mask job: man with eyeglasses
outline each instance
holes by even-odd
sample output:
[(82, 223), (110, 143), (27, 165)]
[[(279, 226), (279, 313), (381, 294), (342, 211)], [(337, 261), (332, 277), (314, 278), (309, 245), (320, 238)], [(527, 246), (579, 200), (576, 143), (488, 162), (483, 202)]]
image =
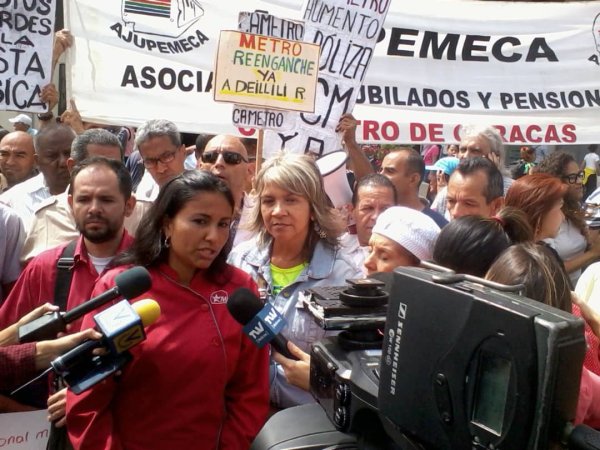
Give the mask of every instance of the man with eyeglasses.
[(166, 120), (159, 119), (146, 122), (136, 131), (135, 143), (140, 152), (146, 171), (136, 190), (137, 199), (143, 201), (154, 201), (158, 194), (160, 187), (176, 176), (184, 172), (184, 163), (187, 156), (185, 147), (182, 143), (179, 131), (174, 123)]
[(245, 222), (249, 209), (251, 201), (245, 194), (245, 189), (252, 176), (251, 168), (248, 157), (247, 149), (239, 138), (229, 135), (217, 135), (207, 143), (198, 163), (198, 168), (211, 172), (226, 183), (232, 192), (236, 206), (236, 215), (233, 220), (230, 234), (229, 245), (233, 246), (249, 237), (248, 233), (238, 232), (238, 225)]

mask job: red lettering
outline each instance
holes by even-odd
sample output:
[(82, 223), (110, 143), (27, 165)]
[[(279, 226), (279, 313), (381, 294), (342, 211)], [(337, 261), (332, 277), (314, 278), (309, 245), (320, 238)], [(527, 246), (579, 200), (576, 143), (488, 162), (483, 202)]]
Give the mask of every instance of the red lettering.
[(423, 124), (415, 123), (410, 123), (410, 137), (411, 141), (417, 141), (423, 142), (425, 141), (427, 136), (427, 132), (426, 128)]
[(511, 129), (509, 140), (509, 142), (513, 143), (516, 142), (525, 142), (525, 138), (519, 126), (512, 126)]
[(394, 141), (398, 139), (400, 132), (397, 123), (391, 121), (387, 121), (382, 124), (381, 133), (384, 139), (390, 141)]
[(254, 135), (256, 131), (254, 128), (239, 128), (238, 126), (238, 132), (239, 130), (240, 134), (246, 137), (249, 137)]
[(243, 33), (241, 33), (240, 36), (240, 47), (243, 48), (250, 48), (254, 49), (255, 47), (255, 35)]
[(562, 127), (563, 138), (563, 142), (568, 143), (575, 143), (577, 140), (577, 135), (575, 134), (576, 128), (575, 124), (567, 124)]
[(553, 125), (549, 125), (545, 136), (545, 142), (549, 143), (550, 142), (561, 142), (560, 138), (559, 137), (555, 126)]
[(428, 141), (431, 142), (444, 142), (443, 131), (443, 124), (439, 124), (431, 123), (433, 124), (429, 124), (429, 137)]
[(461, 141), (461, 137), (460, 133), (462, 128), (462, 125), (456, 125), (453, 130), (454, 141), (459, 142)]
[(377, 133), (379, 127), (377, 121), (368, 120), (362, 121), (363, 131), (363, 140), (367, 141), (370, 140), (372, 135), (372, 140), (379, 140), (379, 137)]
[(529, 142), (538, 143), (542, 142), (542, 138), (540, 136), (536, 137), (534, 137), (534, 131), (537, 135), (537, 133), (541, 132), (541, 127), (537, 125), (532, 125), (527, 127), (526, 132), (527, 141)]

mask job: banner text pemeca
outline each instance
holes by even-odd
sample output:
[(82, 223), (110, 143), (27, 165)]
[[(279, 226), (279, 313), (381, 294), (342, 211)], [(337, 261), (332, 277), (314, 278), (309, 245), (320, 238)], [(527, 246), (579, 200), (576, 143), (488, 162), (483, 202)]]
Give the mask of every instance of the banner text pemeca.
[[(477, 2), (426, 0), (415, 2), (391, 2), (380, 34), (374, 32), (379, 11), (388, 4), (383, 0), (307, 1), (305, 10), (294, 1), (246, 0), (243, 9), (268, 11), (271, 17), (319, 23), (313, 30), (273, 19), (250, 25), (254, 29), (266, 29), (269, 35), (289, 39), (301, 39), (322, 44), (316, 113), (291, 113), (258, 119), (285, 128), (288, 114), (297, 117), (303, 127), (290, 128), (313, 139), (309, 147), (321, 149), (321, 141), (334, 140), (336, 144), (323, 143), (323, 153), (338, 145), (332, 130), (340, 114), (351, 110), (361, 122), (358, 138), (365, 142), (456, 142), (461, 125), (475, 123), (497, 125), (508, 143), (586, 144), (600, 142), (600, 5), (596, 2), (547, 3)], [(68, 25), (75, 36), (70, 85), (83, 116), (94, 121), (138, 125), (146, 120), (159, 117), (173, 120), (185, 131), (255, 134), (255, 130), (232, 127), (232, 106), (212, 101), (214, 59), (220, 30), (237, 28), (239, 12), (215, 0), (165, 1), (161, 16), (149, 15), (142, 7), (131, 13), (129, 0), (75, 0), (68, 2)], [(360, 38), (376, 40), (374, 46), (367, 47)], [(359, 38), (348, 38), (350, 30), (358, 31)], [(303, 151), (307, 148), (307, 138), (296, 150)], [(282, 139), (269, 144), (276, 151)], [(282, 134), (291, 146), (287, 131)], [(361, 7), (375, 9), (361, 13)]]

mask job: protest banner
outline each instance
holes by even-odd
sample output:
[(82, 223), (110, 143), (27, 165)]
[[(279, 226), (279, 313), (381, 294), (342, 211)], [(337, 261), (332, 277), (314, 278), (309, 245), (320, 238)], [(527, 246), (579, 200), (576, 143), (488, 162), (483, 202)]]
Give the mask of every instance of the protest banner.
[(30, 412), (0, 414), (0, 448), (10, 450), (45, 450), (49, 435), (50, 424), (47, 419), (48, 412), (44, 409)]
[(235, 103), (270, 108), (309, 112), (314, 112), (315, 92), (319, 59), (319, 47), (316, 45), (261, 35), (235, 31), (221, 31), (216, 61), (214, 97), (216, 101)]
[(34, 112), (45, 112), (47, 107), (39, 98), (42, 87), (51, 82), (51, 70), (56, 0), (36, 0), (32, 1), (18, 0), (0, 0), (0, 110), (14, 110)]
[[(330, 28), (330, 32), (320, 28), (303, 39), (323, 45), (322, 65), (336, 73), (319, 76), (315, 113), (264, 114), (252, 120), (280, 123), (285, 130), (286, 115), (293, 114), (309, 127), (316, 146), (332, 136), (333, 117), (350, 109), (351, 99), (356, 93), (355, 117), (361, 121), (358, 140), (371, 143), (455, 142), (461, 125), (477, 123), (497, 125), (508, 143), (586, 144), (600, 142), (600, 47), (598, 2), (530, 3), (423, 0), (419, 2), (392, 2), (373, 51), (367, 73), (363, 66), (370, 52), (361, 42), (337, 41), (338, 35), (352, 29), (372, 36), (371, 14), (359, 13), (364, 5), (380, 8), (386, 2), (347, 0), (332, 9), (328, 3), (312, 0), (308, 19)], [(85, 119), (136, 126), (149, 119), (159, 117), (171, 119), (184, 131), (226, 133), (256, 136), (256, 129), (233, 127), (231, 106), (212, 101), (213, 76), (211, 72), (220, 30), (237, 28), (238, 12), (212, 0), (200, 2), (204, 11), (191, 23), (181, 27), (177, 37), (142, 32), (121, 13), (124, 0), (74, 0), (67, 5), (68, 25), (75, 37), (75, 47), (71, 52), (70, 88)], [(268, 0), (247, 0), (244, 9), (268, 11), (270, 15), (295, 21), (304, 19), (299, 3)], [(251, 23), (254, 28), (270, 28), (276, 37), (297, 38), (301, 28), (281, 26), (276, 20)], [(281, 132), (279, 143), (301, 130), (294, 124), (289, 132)], [(170, 9), (169, 27), (178, 20)], [(267, 142), (265, 148), (277, 148), (277, 144)], [(313, 131), (323, 130), (325, 139)]]

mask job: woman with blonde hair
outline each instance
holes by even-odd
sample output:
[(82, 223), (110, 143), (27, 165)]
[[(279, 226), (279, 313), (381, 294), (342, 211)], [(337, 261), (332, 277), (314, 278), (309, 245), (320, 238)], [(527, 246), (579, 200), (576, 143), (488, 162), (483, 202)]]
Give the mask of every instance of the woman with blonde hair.
[(281, 333), (291, 342), (287, 349), (300, 360), (296, 361), (275, 353), (271, 362), (271, 402), (276, 406), (282, 408), (315, 401), (307, 390), (309, 379), (309, 353), (311, 344), (325, 336), (325, 332), (301, 306), (301, 293), (307, 289), (319, 286), (345, 286), (347, 278), (362, 277), (362, 271), (339, 246), (338, 239), (344, 229), (343, 223), (324, 192), (322, 178), (313, 160), (306, 155), (280, 154), (265, 163), (256, 178), (257, 201), (252, 213), (249, 227), (256, 235), (254, 240), (246, 242), (234, 248), (229, 257), (230, 263), (244, 270), (251, 275), (258, 285), (264, 300), (270, 302), (285, 318), (288, 324)]

